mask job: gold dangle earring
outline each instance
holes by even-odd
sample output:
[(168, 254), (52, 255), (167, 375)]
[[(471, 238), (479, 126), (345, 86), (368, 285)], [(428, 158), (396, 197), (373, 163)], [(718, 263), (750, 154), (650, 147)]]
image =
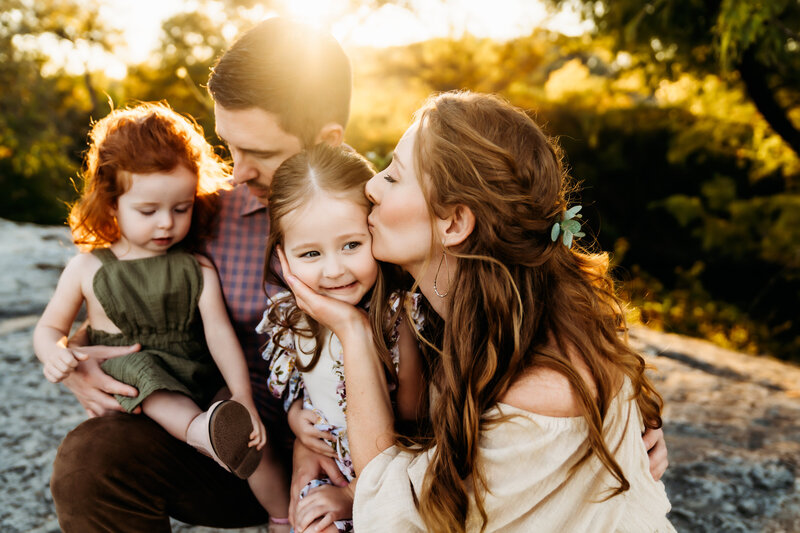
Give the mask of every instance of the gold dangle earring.
[[(435, 293), (438, 297), (443, 298), (447, 296), (449, 292), (450, 284), (449, 267), (447, 261), (447, 256), (446, 251), (444, 248), (444, 242), (442, 243), (443, 249), (443, 254), (439, 264), (434, 278), (433, 287)], [(443, 263), (445, 265), (447, 280), (447, 288), (444, 293), (440, 293), (438, 289), (437, 282), (440, 272)]]

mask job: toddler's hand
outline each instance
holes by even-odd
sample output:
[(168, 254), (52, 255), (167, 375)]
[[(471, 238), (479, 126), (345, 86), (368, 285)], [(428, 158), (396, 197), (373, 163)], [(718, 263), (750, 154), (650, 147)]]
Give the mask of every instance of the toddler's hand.
[(330, 432), (320, 430), (315, 427), (317, 420), (316, 414), (312, 411), (302, 408), (302, 400), (297, 400), (291, 406), (287, 414), (289, 425), (291, 430), (300, 441), (305, 446), (316, 453), (334, 458), (338, 455), (327, 441), (335, 441)]
[(78, 352), (74, 352), (66, 347), (59, 346), (59, 347), (47, 354), (43, 367), (43, 372), (47, 380), (53, 383), (60, 382), (74, 372), (78, 366), (79, 362), (86, 360), (87, 356)]
[(266, 434), (266, 430), (259, 416), (256, 408), (251, 398), (244, 398), (233, 395), (231, 399), (245, 406), (250, 414), (253, 430), (250, 435), (250, 439), (249, 446), (262, 450), (266, 443), (267, 438)]
[(249, 444), (250, 447), (256, 446), (257, 450), (262, 450), (266, 444), (267, 440), (266, 430), (259, 416), (256, 414), (251, 413), (251, 418), (253, 422), (254, 429), (250, 436), (251, 440)]

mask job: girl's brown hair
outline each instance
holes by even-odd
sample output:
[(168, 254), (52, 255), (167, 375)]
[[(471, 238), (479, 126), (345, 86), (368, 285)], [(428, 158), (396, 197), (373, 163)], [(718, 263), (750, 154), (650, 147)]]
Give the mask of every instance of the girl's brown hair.
[[(268, 283), (288, 288), (278, 271), (279, 265), (275, 259), (277, 247), (282, 245), (284, 238), (283, 220), (288, 215), (304, 205), (317, 195), (322, 194), (348, 200), (369, 210), (370, 204), (365, 195), (364, 188), (375, 172), (370, 162), (355, 152), (327, 145), (323, 143), (290, 157), (276, 170), (270, 192), (269, 201), (270, 231), (265, 255), (264, 280), (265, 293)], [(319, 358), (327, 333), (320, 325), (295, 305), (294, 296), (290, 293), (273, 302), (268, 312), (268, 321), (280, 327), (271, 342), (288, 350), (288, 342), (281, 342), (285, 334), (292, 333), (316, 339), (314, 352), (308, 365), (303, 366), (298, 360), (297, 365), (301, 371), (308, 371), (315, 366)], [(375, 316), (373, 330), (382, 334), (375, 335), (378, 348), (390, 379), (396, 380), (393, 364), (386, 346), (385, 327)], [(377, 309), (381, 307), (376, 300), (385, 300), (383, 269), (379, 269), (377, 280), (372, 292), (370, 302), (371, 309)], [(292, 305), (277, 305), (285, 301)]]
[(180, 245), (190, 250), (198, 250), (213, 231), (213, 220), (216, 213), (216, 194), (219, 189), (228, 189), (229, 169), (204, 138), (202, 129), (192, 120), (175, 112), (164, 102), (153, 102), (116, 110), (94, 124), (89, 135), (90, 145), (81, 175), (83, 184), (81, 197), (71, 208), (69, 222), (75, 244), (86, 250), (107, 246), (120, 239), (120, 231), (111, 209), (116, 208), (117, 199), (131, 187), (131, 175), (171, 171), (181, 164), (198, 177), (196, 198), (193, 209), (191, 229)]
[[(452, 206), (465, 205), (475, 214), (475, 228), (464, 242), (446, 251), (459, 259), (450, 286), (447, 321), (443, 324), (439, 357), (432, 359), (432, 375), (438, 396), (431, 413), (432, 438), (421, 442), (422, 449), (434, 446), (419, 500), (419, 511), (430, 532), (464, 532), (471, 491), (485, 528), (487, 519), (481, 495), (487, 489), (478, 454), (479, 435), (491, 422), (483, 414), (497, 404), (514, 380), (533, 368), (548, 368), (564, 374), (579, 399), (580, 408), (588, 426), (588, 450), (581, 462), (595, 454), (619, 483), (609, 498), (629, 489), (629, 483), (603, 440), (603, 422), (610, 402), (618, 392), (625, 375), (630, 379), (647, 428), (660, 428), (661, 399), (644, 373), (645, 363), (620, 334), (626, 328), (623, 310), (607, 272), (607, 255), (590, 253), (577, 244), (570, 249), (551, 239), (551, 229), (565, 210), (571, 188), (557, 143), (547, 137), (527, 114), (494, 96), (457, 92), (432, 97), (418, 113), (415, 162), (432, 216), (444, 216)], [(577, 352), (587, 365), (597, 389), (597, 399), (568, 356)]]

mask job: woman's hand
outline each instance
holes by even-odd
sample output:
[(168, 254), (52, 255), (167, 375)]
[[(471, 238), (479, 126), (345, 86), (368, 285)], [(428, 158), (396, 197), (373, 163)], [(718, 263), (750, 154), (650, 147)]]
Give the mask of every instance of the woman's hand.
[(369, 323), (366, 313), (352, 305), (317, 293), (292, 274), (282, 248), (278, 246), (277, 250), (284, 278), (295, 297), (298, 307), (322, 325), (332, 331), (341, 341), (353, 326), (364, 326), (369, 327)]
[(310, 491), (297, 505), (295, 527), (298, 532), (309, 531), (317, 532), (322, 531), (336, 520), (352, 518), (353, 493), (349, 485), (341, 488), (331, 485), (322, 485)]
[(323, 431), (316, 428), (317, 415), (312, 411), (302, 408), (302, 400), (297, 400), (291, 406), (287, 414), (289, 425), (292, 431), (302, 444), (316, 453), (333, 458), (337, 455), (332, 446), (324, 441), (334, 441), (334, 438), (329, 431)]

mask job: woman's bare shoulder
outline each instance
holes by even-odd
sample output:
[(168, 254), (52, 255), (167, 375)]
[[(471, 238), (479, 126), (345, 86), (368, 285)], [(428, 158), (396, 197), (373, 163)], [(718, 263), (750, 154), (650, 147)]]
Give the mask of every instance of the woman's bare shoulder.
[(566, 376), (549, 368), (538, 367), (531, 369), (514, 381), (507, 392), (501, 397), (501, 402), (540, 415), (555, 417), (573, 417), (581, 415), (579, 400), (572, 388)]

